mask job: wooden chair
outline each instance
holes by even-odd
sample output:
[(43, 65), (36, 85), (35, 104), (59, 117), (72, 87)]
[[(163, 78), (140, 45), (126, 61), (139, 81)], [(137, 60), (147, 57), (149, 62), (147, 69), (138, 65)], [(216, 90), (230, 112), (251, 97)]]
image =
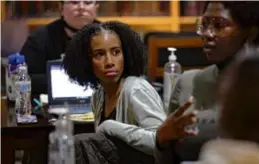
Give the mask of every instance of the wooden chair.
[(153, 82), (157, 79), (163, 77), (164, 65), (168, 60), (170, 53), (167, 49), (167, 47), (174, 47), (178, 50), (176, 52), (177, 60), (182, 66), (183, 70), (196, 69), (201, 69), (211, 64), (208, 62), (206, 57), (202, 50), (202, 46), (203, 46), (202, 42), (200, 38), (197, 34), (188, 32), (182, 33), (160, 33), (154, 32), (156, 33), (150, 33), (145, 36), (144, 41), (147, 45), (148, 51), (148, 68), (147, 72), (149, 81)]

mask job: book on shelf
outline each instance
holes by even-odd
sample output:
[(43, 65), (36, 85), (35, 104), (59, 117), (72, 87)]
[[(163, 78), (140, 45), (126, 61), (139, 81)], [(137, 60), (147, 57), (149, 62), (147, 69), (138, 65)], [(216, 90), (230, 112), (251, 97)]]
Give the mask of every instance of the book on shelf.
[[(57, 16), (55, 15), (59, 14), (59, 7), (58, 1), (6, 1), (4, 5), (5, 5), (6, 11), (7, 9), (10, 13), (9, 16), (12, 17), (16, 18), (33, 17), (53, 16)], [(47, 14), (48, 12), (52, 12), (52, 14)]]
[(202, 14), (204, 6), (205, 6), (205, 2), (203, 1), (181, 1), (180, 6), (181, 4), (181, 15), (184, 16), (197, 16)]

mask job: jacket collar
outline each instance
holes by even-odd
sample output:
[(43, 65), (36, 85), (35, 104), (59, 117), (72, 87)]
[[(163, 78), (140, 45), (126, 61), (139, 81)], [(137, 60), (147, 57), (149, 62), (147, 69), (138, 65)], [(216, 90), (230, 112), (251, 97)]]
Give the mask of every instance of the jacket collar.
[[(62, 21), (64, 26), (74, 33), (78, 32), (79, 30), (74, 28), (71, 26), (65, 21), (64, 21), (63, 17), (61, 17), (61, 21)], [(100, 21), (95, 19), (93, 22), (94, 23), (98, 23), (96, 24), (102, 23)]]

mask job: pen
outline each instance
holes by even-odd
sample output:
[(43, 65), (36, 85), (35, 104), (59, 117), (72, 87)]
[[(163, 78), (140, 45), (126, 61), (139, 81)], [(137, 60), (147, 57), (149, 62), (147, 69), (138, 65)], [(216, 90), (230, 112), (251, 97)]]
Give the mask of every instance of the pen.
[(38, 106), (42, 106), (40, 101), (35, 98), (33, 100), (37, 105)]

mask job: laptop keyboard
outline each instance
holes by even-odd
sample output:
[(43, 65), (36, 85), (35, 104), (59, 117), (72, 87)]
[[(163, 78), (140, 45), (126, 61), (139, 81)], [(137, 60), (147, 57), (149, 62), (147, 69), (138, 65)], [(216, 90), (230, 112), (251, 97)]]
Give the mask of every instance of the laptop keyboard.
[[(69, 105), (69, 109), (71, 114), (81, 114), (85, 113), (92, 112), (90, 105), (91, 104), (82, 104), (84, 105), (80, 104), (81, 105), (77, 104), (79, 105)], [(49, 107), (51, 108), (60, 108), (65, 106), (62, 105), (56, 105), (54, 106)]]
[(70, 112), (73, 114), (80, 114), (85, 113), (92, 112), (92, 111), (90, 107), (90, 105), (72, 105), (74, 106), (69, 106)]

